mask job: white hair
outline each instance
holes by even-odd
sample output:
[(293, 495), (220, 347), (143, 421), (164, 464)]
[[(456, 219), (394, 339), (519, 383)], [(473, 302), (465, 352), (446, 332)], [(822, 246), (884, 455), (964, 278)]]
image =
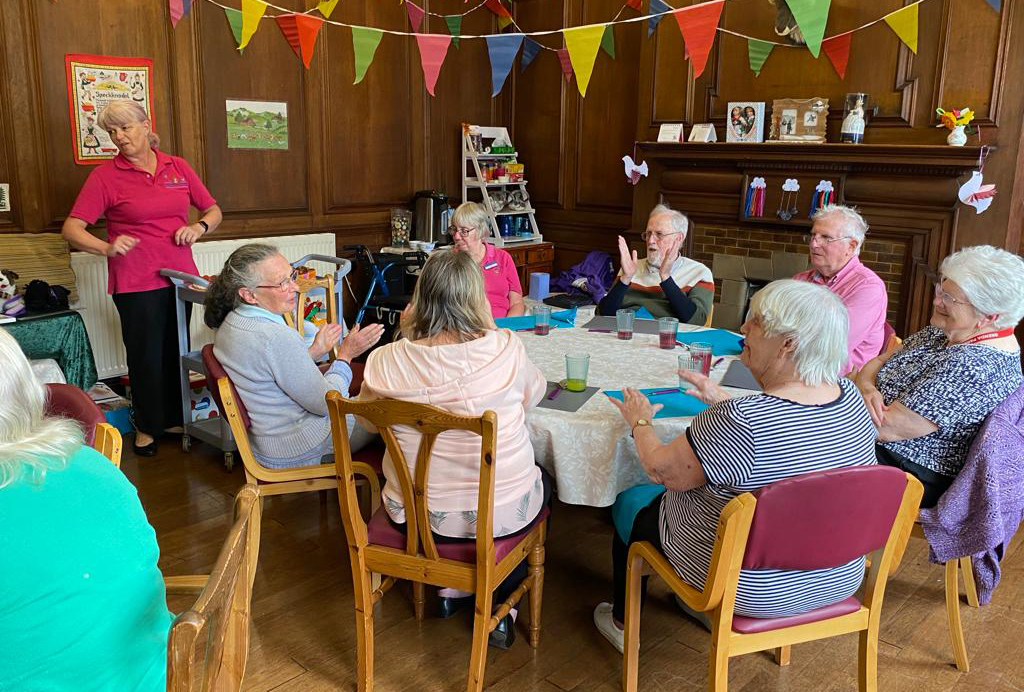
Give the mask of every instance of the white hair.
[(837, 383), (842, 368), (848, 360), (848, 346), (849, 324), (847, 310), (839, 298), (825, 287), (807, 282), (789, 279), (772, 282), (752, 296), (748, 319), (757, 320), (768, 338), (781, 337), (794, 340), (793, 358), (796, 371), (801, 381), (808, 386)]
[(943, 277), (957, 284), (973, 307), (982, 315), (999, 315), (993, 326), (999, 328), (1016, 326), (1024, 315), (1024, 260), (1016, 254), (988, 245), (983, 245), (964, 248), (946, 258), (941, 264), (940, 271)]
[(464, 202), (458, 206), (452, 216), (451, 223), (456, 226), (471, 227), (477, 230), (478, 238), (482, 240), (487, 239), (490, 217), (484, 205), (476, 202)]
[(648, 217), (648, 221), (656, 216), (665, 215), (669, 216), (669, 225), (674, 231), (682, 234), (685, 240), (689, 229), (690, 222), (687, 216), (663, 203), (660, 203), (653, 208)]
[(15, 339), (0, 328), (0, 441), (0, 489), (31, 473), (41, 483), (47, 470), (63, 468), (66, 461), (83, 443), (83, 433), (78, 424), (68, 419), (46, 417), (44, 413), (47, 391), (35, 376), (25, 356)]
[(859, 255), (861, 250), (869, 227), (862, 215), (853, 207), (831, 204), (822, 207), (813, 214), (812, 219), (815, 223), (821, 219), (829, 218), (835, 216), (841, 218), (843, 227), (843, 234), (855, 239), (857, 243), (854, 253)]

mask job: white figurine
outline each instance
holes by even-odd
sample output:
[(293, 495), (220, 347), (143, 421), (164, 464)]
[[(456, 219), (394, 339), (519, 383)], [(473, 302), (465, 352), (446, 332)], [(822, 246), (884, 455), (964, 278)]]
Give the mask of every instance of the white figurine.
[(863, 139), (865, 126), (864, 113), (864, 99), (858, 95), (855, 105), (849, 112), (843, 120), (841, 128), (841, 142), (848, 143), (861, 143)]

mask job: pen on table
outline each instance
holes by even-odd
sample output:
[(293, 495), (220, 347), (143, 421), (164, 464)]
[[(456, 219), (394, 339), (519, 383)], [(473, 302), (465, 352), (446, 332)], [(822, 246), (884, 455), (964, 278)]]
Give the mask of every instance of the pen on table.
[(712, 368), (717, 367), (717, 366), (725, 361), (725, 357), (721, 357), (714, 361), (713, 365), (712, 363)]
[(678, 388), (672, 388), (670, 389), (657, 390), (649, 393), (649, 397), (650, 396), (665, 394), (676, 393), (680, 391)]

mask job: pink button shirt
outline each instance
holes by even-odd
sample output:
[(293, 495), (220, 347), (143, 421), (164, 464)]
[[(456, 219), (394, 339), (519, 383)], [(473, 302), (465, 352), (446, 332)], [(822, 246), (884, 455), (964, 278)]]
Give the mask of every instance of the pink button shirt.
[(884, 345), (884, 330), (888, 299), (885, 285), (878, 275), (860, 262), (859, 257), (855, 256), (839, 272), (827, 280), (814, 269), (797, 274), (793, 279), (806, 281), (824, 286), (836, 294), (847, 308), (849, 321), (848, 362), (840, 374), (844, 375), (854, 369), (859, 369), (879, 354)]
[(170, 282), (159, 275), (159, 270), (165, 268), (198, 274), (190, 246), (176, 246), (173, 238), (175, 231), (188, 223), (189, 206), (193, 206), (202, 211), (214, 206), (216, 202), (190, 166), (183, 159), (154, 150), (157, 157), (156, 174), (152, 175), (135, 167), (120, 155), (96, 168), (88, 177), (69, 215), (92, 225), (101, 217), (106, 217), (109, 242), (124, 234), (139, 238), (139, 242), (127, 255), (108, 258), (108, 292), (112, 294), (148, 291), (169, 286)]
[(492, 315), (495, 319), (507, 316), (510, 303), (509, 298), (509, 292), (523, 293), (518, 274), (512, 258), (508, 252), (487, 244), (485, 254), (481, 264), (484, 281), (485, 292), (492, 309)]

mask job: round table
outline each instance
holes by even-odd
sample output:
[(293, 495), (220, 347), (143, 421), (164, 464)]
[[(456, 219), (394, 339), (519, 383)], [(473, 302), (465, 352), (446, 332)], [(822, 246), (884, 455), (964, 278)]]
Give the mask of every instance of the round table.
[[(528, 332), (518, 333), (531, 360), (551, 382), (565, 379), (565, 354), (590, 354), (588, 385), (601, 388), (577, 411), (572, 413), (536, 407), (527, 413), (526, 421), (537, 461), (555, 477), (559, 499), (567, 503), (594, 506), (610, 506), (619, 492), (636, 485), (650, 482), (639, 462), (627, 424), (603, 391), (631, 388), (674, 387), (678, 386), (677, 357), (682, 348), (663, 350), (658, 348), (658, 335), (635, 334), (629, 341), (618, 340), (614, 333), (590, 332), (581, 328), (552, 330), (544, 337)], [(665, 443), (684, 433), (693, 417), (655, 419), (654, 430)], [(726, 357), (711, 373), (712, 380), (719, 381), (733, 357)], [(726, 389), (736, 396), (750, 395), (748, 390)], [(701, 331), (695, 327), (682, 324), (679, 331)]]

